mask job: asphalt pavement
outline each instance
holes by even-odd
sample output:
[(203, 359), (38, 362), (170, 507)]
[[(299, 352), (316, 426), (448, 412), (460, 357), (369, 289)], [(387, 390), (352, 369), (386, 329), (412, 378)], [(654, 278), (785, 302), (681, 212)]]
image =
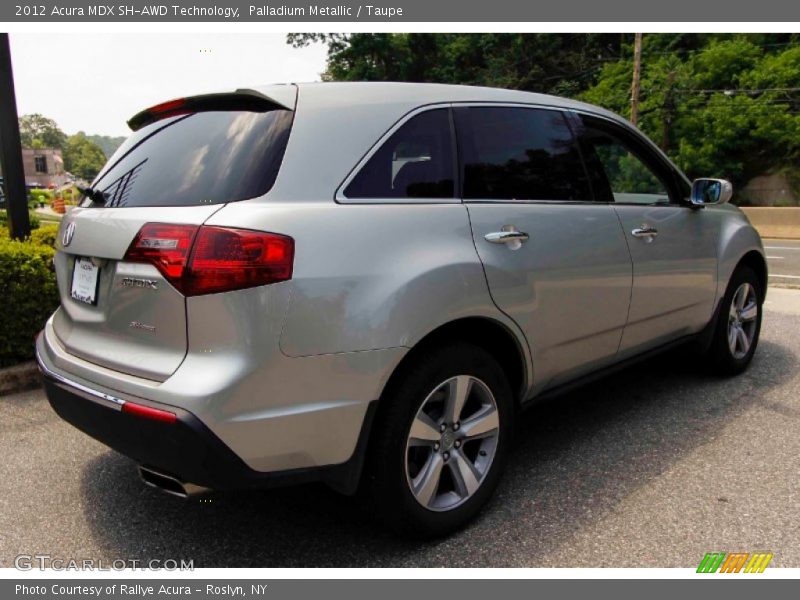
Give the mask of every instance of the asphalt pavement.
[(193, 559), (196, 567), (337, 567), (386, 566), (453, 567), (475, 566), (550, 567), (602, 566), (696, 567), (707, 551), (772, 552), (772, 566), (800, 567), (800, 335), (800, 291), (774, 288), (769, 291), (761, 343), (750, 369), (738, 378), (722, 379), (706, 373), (697, 359), (682, 352), (667, 354), (528, 412), (521, 417), (508, 470), (494, 500), (472, 526), (448, 538), (432, 542), (399, 540), (373, 523), (361, 504), (318, 485), (264, 492), (215, 494), (203, 500), (183, 501), (141, 485), (133, 463), (67, 425), (53, 413), (40, 390), (0, 398), (0, 566), (10, 567), (18, 554), (46, 554), (67, 559)]
[(790, 240), (764, 239), (763, 242), (767, 256), (770, 280), (770, 284), (791, 287), (800, 287), (800, 240)]

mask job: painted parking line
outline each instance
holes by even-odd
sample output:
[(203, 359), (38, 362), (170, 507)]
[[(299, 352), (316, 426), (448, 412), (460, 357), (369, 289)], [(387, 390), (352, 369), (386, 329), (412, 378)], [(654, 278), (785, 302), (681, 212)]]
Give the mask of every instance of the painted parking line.
[(770, 273), (768, 277), (786, 278), (793, 279), (800, 279), (800, 276), (795, 275), (791, 275), (775, 274)]
[(783, 260), (784, 258), (785, 257), (779, 256), (771, 256), (767, 255), (767, 259), (776, 260)]
[(800, 251), (800, 247), (796, 247), (776, 246), (764, 246), (765, 250), (785, 250), (796, 251)]

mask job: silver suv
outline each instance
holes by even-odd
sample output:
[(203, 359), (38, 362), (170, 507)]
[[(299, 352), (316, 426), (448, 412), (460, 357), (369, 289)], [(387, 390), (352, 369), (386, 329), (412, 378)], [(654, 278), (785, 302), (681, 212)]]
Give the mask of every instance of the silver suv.
[(704, 179), (691, 184), (658, 148), (624, 120), (606, 110), (569, 100), (517, 91), (426, 84), (328, 83), (273, 86), (179, 99), (144, 110), (128, 121), (133, 131), (62, 223), (55, 262), (62, 303), (36, 342), (50, 404), (64, 419), (139, 463), (144, 482), (182, 496), (204, 491), (321, 481), (344, 493), (371, 491), (375, 511), (404, 533), (439, 535), (466, 523), (492, 495), (506, 460), (515, 414), (537, 401), (678, 343), (693, 342), (720, 373), (735, 374), (747, 368), (758, 342), (767, 271), (761, 240), (742, 212), (727, 202), (733, 192), (728, 181)]

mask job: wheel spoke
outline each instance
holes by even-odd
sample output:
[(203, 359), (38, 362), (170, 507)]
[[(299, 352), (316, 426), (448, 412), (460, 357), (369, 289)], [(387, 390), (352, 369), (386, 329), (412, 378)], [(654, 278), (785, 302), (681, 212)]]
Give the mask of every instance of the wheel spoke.
[(459, 421), (462, 409), (469, 395), (472, 385), (472, 379), (468, 376), (463, 375), (453, 378), (450, 382), (448, 388), (448, 395), (446, 400), (445, 415), (445, 422), (452, 423)]
[(413, 422), (409, 436), (409, 446), (430, 445), (439, 440), (441, 436), (438, 426), (434, 422), (428, 415), (420, 411)]
[(472, 463), (459, 451), (454, 451), (448, 464), (450, 468), (455, 486), (458, 493), (462, 498), (471, 496), (478, 488), (480, 484), (480, 477)]
[(742, 309), (741, 316), (741, 320), (746, 322), (750, 321), (755, 320), (758, 314), (758, 307), (756, 301), (752, 301)]
[(417, 477), (413, 480), (412, 485), (414, 494), (418, 501), (425, 506), (429, 506), (434, 498), (440, 482), (443, 464), (443, 459), (439, 453), (432, 453), (425, 465)]
[(737, 335), (737, 328), (734, 324), (730, 324), (728, 330), (728, 340), (729, 348), (732, 354), (736, 355)]
[(477, 413), (461, 423), (460, 433), (468, 439), (486, 436), (489, 432), (496, 431), (499, 427), (499, 419), (497, 411), (493, 406), (486, 406)]
[(738, 289), (735, 299), (736, 308), (740, 313), (745, 305), (744, 304), (749, 293), (750, 288), (749, 284), (745, 283)]
[(745, 331), (740, 327), (736, 331), (737, 339), (742, 353), (745, 354), (748, 352), (750, 345), (750, 341)]

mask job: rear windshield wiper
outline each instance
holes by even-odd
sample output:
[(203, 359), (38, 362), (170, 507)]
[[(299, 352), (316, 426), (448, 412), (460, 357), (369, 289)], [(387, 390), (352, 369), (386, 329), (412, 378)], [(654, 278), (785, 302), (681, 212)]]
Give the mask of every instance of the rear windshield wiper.
[(79, 192), (84, 196), (90, 199), (94, 203), (102, 205), (106, 204), (106, 198), (105, 193), (99, 190), (93, 189), (90, 187), (84, 187), (76, 186)]

